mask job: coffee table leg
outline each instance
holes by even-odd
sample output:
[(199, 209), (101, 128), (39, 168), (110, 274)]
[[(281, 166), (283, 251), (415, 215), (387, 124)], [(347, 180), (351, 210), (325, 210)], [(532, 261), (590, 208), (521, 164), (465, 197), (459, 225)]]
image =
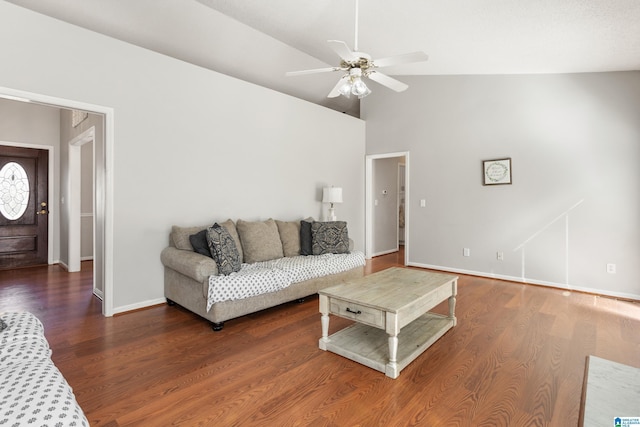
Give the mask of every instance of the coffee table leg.
[(329, 341), (328, 335), (329, 327), (328, 297), (321, 295), (320, 294), (319, 301), (321, 315), (322, 338), (319, 341), (319, 348), (326, 351), (328, 346), (326, 345)]
[(457, 292), (457, 280), (453, 282), (452, 287), (452, 293), (451, 298), (450, 296), (448, 300), (449, 310), (449, 319), (453, 319), (453, 326), (456, 326), (457, 322), (457, 320), (455, 316), (456, 298)]
[(389, 353), (389, 361), (386, 367), (385, 374), (393, 379), (397, 378), (399, 374), (397, 366), (397, 357), (398, 343), (398, 339), (397, 335), (390, 335), (388, 339)]

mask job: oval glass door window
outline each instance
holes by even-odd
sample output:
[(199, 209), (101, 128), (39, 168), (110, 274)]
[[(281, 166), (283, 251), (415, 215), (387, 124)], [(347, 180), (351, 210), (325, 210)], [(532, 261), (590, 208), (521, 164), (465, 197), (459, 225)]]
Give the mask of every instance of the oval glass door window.
[(0, 169), (0, 213), (9, 220), (17, 220), (24, 214), (28, 206), (29, 194), (29, 182), (27, 174), (24, 168), (19, 164), (15, 162), (9, 162)]

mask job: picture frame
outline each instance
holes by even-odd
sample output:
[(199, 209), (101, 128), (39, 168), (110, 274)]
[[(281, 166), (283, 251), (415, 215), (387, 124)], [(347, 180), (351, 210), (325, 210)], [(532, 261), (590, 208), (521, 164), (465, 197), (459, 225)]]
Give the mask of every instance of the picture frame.
[(512, 171), (511, 158), (499, 158), (501, 159), (482, 160), (483, 168), (483, 185), (487, 186), (490, 185), (508, 185), (512, 184)]

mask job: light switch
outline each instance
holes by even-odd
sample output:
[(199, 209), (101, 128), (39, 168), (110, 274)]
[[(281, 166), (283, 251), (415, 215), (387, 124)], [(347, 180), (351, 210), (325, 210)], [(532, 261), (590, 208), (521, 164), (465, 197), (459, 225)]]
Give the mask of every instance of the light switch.
[(425, 199), (421, 199), (420, 202), (420, 207), (424, 208), (425, 206), (426, 208), (426, 201)]

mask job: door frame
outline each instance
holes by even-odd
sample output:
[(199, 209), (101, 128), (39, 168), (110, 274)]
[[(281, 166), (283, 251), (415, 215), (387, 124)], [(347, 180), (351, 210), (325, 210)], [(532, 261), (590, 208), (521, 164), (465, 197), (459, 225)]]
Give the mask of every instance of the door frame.
[(47, 225), (48, 228), (47, 233), (48, 244), (47, 245), (47, 260), (48, 264), (52, 264), (55, 262), (53, 258), (53, 246), (54, 242), (53, 231), (54, 220), (58, 215), (50, 201), (53, 197), (54, 193), (54, 179), (55, 175), (54, 166), (54, 156), (55, 152), (54, 147), (45, 145), (25, 143), (6, 141), (0, 141), (0, 145), (11, 147), (35, 149), (48, 151), (48, 174), (47, 178), (48, 204), (47, 208), (48, 212)]
[(408, 265), (410, 242), (410, 221), (408, 205), (410, 194), (409, 170), (410, 162), (410, 154), (408, 150), (404, 152), (398, 152), (381, 154), (367, 155), (365, 161), (365, 257), (370, 260), (373, 255), (373, 205), (374, 201), (373, 188), (373, 164), (374, 160), (397, 157), (404, 157), (405, 161), (405, 235), (404, 266)]
[[(94, 256), (94, 271), (102, 271), (102, 277), (94, 277), (94, 281), (99, 280), (103, 281), (104, 296), (102, 300), (102, 312), (104, 316), (111, 317), (114, 313), (113, 305), (114, 298), (113, 277), (114, 249), (114, 223), (113, 204), (114, 196), (113, 192), (114, 186), (114, 108), (68, 99), (9, 88), (0, 86), (0, 97), (25, 102), (33, 102), (50, 106), (75, 110), (81, 110), (104, 115), (104, 163), (94, 165), (94, 175), (105, 177), (94, 181), (94, 200), (101, 195), (101, 203), (96, 203), (98, 207), (94, 213), (94, 219), (100, 216), (104, 223), (104, 236), (96, 236), (93, 247), (102, 246), (101, 256)], [(97, 269), (96, 263), (100, 264), (102, 268)], [(50, 239), (49, 246), (54, 240)], [(48, 253), (52, 253), (51, 246)], [(52, 185), (51, 179), (48, 185)], [(50, 163), (53, 156), (50, 156)], [(101, 173), (97, 174), (98, 169)]]
[[(81, 181), (81, 150), (82, 146), (88, 143), (95, 143), (95, 126), (93, 126), (68, 142), (69, 167), (68, 214), (69, 218), (68, 231), (68, 252), (67, 259), (69, 272), (75, 272), (80, 271), (81, 259)], [(96, 229), (95, 216), (92, 218), (94, 234)], [(95, 173), (93, 173), (93, 182), (92, 184), (95, 190)], [(95, 233), (94, 235), (94, 246), (93, 253), (96, 254), (95, 245)], [(93, 163), (95, 166), (95, 150), (94, 148)], [(95, 210), (95, 203), (92, 199), (93, 210)], [(94, 294), (96, 289), (94, 282)]]

